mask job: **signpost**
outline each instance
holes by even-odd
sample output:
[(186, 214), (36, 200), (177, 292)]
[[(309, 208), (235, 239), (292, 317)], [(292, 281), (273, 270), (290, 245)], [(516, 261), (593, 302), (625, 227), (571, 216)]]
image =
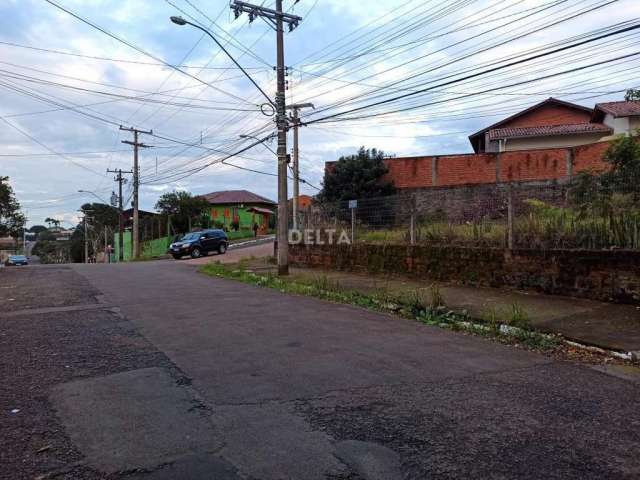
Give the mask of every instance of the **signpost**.
[(349, 200), (348, 203), (349, 208), (351, 211), (351, 221), (352, 225), (351, 232), (351, 243), (354, 244), (355, 242), (355, 234), (356, 218), (357, 200)]

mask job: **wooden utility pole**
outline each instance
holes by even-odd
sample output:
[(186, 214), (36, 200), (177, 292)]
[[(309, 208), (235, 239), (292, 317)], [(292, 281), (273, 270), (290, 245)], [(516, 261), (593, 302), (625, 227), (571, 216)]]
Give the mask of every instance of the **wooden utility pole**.
[(117, 175), (114, 180), (118, 182), (118, 204), (119, 218), (118, 251), (118, 259), (121, 263), (124, 259), (124, 255), (123, 236), (124, 229), (123, 206), (123, 193), (122, 189), (123, 185), (127, 180), (121, 175), (124, 173), (129, 174), (133, 174), (133, 171), (123, 171), (121, 168), (116, 170), (107, 170), (108, 173), (116, 173)]
[(93, 210), (79, 210), (79, 212), (83, 213), (83, 218), (84, 240), (84, 262), (85, 264), (89, 263), (88, 244), (88, 225), (87, 221), (89, 218), (87, 215)]
[(277, 244), (277, 253), (278, 275), (287, 275), (289, 271), (288, 250), (288, 206), (287, 183), (287, 128), (285, 89), (285, 77), (283, 27), (284, 23), (288, 24), (290, 32), (297, 27), (302, 18), (295, 15), (284, 13), (282, 9), (282, 0), (275, 0), (275, 9), (268, 8), (247, 3), (237, 0), (233, 0), (230, 6), (234, 11), (236, 19), (243, 13), (248, 13), (250, 22), (259, 17), (264, 19), (276, 30), (276, 48), (277, 60), (276, 64), (277, 78), (276, 109), (276, 122), (278, 133), (278, 145), (277, 149), (278, 165), (278, 207)]
[(152, 135), (154, 131), (143, 131), (132, 127), (126, 128), (120, 125), (120, 130), (133, 132), (134, 136), (134, 141), (122, 141), (122, 143), (134, 146), (133, 186), (133, 226), (132, 230), (133, 244), (133, 255), (134, 259), (139, 258), (140, 254), (139, 231), (139, 175), (138, 152), (139, 148), (149, 148), (150, 146), (139, 142), (138, 139), (139, 134), (147, 134)]
[(288, 109), (294, 110), (291, 119), (293, 127), (293, 156), (292, 160), (293, 180), (293, 196), (292, 207), (293, 229), (298, 230), (299, 191), (299, 144), (298, 140), (299, 116), (298, 114), (300, 109), (309, 107), (311, 108), (315, 108), (312, 103), (303, 103), (301, 104), (293, 104), (286, 107)]

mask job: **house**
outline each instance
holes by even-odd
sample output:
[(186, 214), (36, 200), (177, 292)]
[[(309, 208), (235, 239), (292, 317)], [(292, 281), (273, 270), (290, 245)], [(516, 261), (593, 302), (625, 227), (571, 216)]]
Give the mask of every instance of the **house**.
[(553, 98), (549, 98), (518, 113), (485, 128), (473, 134), (469, 138), (475, 153), (496, 152), (548, 148), (567, 147), (595, 143), (615, 133), (611, 126), (596, 120), (593, 115), (594, 110), (590, 108)]
[(276, 203), (266, 198), (246, 190), (227, 190), (201, 195), (211, 206), (210, 215), (213, 222), (218, 222), (228, 229), (231, 229), (234, 222), (238, 222), (239, 229), (244, 229), (251, 230), (254, 224), (257, 224), (259, 228), (259, 233), (267, 233), (270, 224), (275, 215), (276, 209)]
[[(386, 177), (399, 189), (421, 189), (435, 187), (450, 187), (508, 182), (566, 182), (580, 172), (602, 171), (611, 167), (603, 158), (610, 141), (619, 135), (628, 135), (640, 127), (640, 101), (624, 101), (600, 103), (590, 108), (553, 98), (552, 97), (472, 134), (469, 138), (474, 153), (385, 158), (384, 162), (389, 171)], [(334, 162), (326, 162), (325, 169), (330, 170)]]
[(592, 122), (601, 123), (612, 128), (615, 134), (624, 134), (628, 135), (640, 128), (640, 101), (620, 101), (616, 102), (609, 102), (596, 104), (591, 117)]
[[(133, 215), (134, 209), (130, 208), (122, 211), (123, 219), (125, 228), (131, 228), (133, 223)], [(138, 212), (138, 217), (140, 221), (146, 218), (152, 218), (157, 216), (160, 214), (153, 212), (151, 212), (139, 209)]]
[[(298, 196), (298, 210), (301, 212), (307, 211), (311, 205), (313, 201), (313, 196), (302, 194)], [(288, 202), (288, 207), (290, 212), (292, 211), (293, 203), (293, 198), (290, 198)]]

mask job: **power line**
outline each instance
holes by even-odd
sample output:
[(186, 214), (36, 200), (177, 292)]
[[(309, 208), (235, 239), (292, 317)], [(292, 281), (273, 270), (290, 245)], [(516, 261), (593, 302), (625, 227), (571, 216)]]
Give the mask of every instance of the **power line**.
[(67, 160), (73, 164), (90, 172), (96, 175), (106, 176), (86, 166), (79, 163), (63, 154), (57, 152), (36, 138), (25, 131), (8, 120), (1, 116), (0, 115), (0, 119), (9, 126), (31, 140), (44, 148), (57, 156)]
[[(341, 112), (329, 115), (307, 122), (303, 122), (303, 124), (310, 124), (336, 117), (370, 108), (376, 106), (387, 104), (395, 101), (414, 96), (439, 88), (466, 80), (478, 77), (514, 66), (529, 62), (533, 60), (541, 58), (599, 40), (640, 28), (640, 24), (636, 24), (622, 29), (605, 34), (570, 45), (561, 47), (529, 57), (497, 66), (456, 79), (452, 80), (433, 86), (375, 102), (368, 105), (357, 107)], [(567, 73), (577, 71), (577, 69), (567, 70)], [(591, 65), (597, 65), (602, 63), (600, 62)], [(579, 67), (580, 70), (588, 67)], [(625, 58), (626, 56), (617, 58)], [(530, 83), (530, 80), (525, 83)]]
[[(167, 63), (161, 62), (148, 62), (133, 60), (88, 55), (57, 50), (19, 44), (12, 42), (0, 41), (0, 45), (3, 45), (43, 52), (82, 58), (120, 63), (134, 64), (148, 66), (158, 66), (165, 67)], [(216, 67), (195, 65), (179, 64), (175, 67), (191, 69), (216, 70), (228, 70), (234, 67)], [(269, 65), (264, 67), (244, 67), (245, 69), (252, 70), (268, 71), (272, 68)]]
[(159, 58), (137, 46), (119, 37), (96, 24), (63, 7), (52, 0), (45, 0), (46, 2), (86, 24), (112, 38), (149, 57), (209, 87), (221, 93), (229, 96), (245, 103), (249, 103), (243, 98), (219, 88), (193, 75), (186, 71)]

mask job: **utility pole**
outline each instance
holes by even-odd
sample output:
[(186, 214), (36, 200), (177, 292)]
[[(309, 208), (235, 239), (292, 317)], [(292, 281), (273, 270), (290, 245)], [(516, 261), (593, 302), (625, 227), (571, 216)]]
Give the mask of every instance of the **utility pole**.
[(298, 131), (300, 123), (298, 114), (300, 109), (309, 107), (311, 108), (315, 108), (312, 103), (291, 104), (285, 108), (293, 110), (293, 113), (291, 119), (293, 127), (293, 156), (292, 160), (293, 180), (293, 196), (292, 207), (293, 229), (298, 230), (299, 189), (299, 154)]
[(88, 246), (88, 222), (87, 224), (88, 217), (88, 213), (92, 211), (88, 210), (80, 210), (78, 211), (83, 213), (84, 240), (84, 263), (87, 264), (89, 263)]
[(134, 146), (133, 186), (133, 226), (132, 230), (133, 242), (133, 255), (134, 259), (139, 258), (140, 254), (139, 231), (139, 177), (138, 154), (138, 148), (150, 148), (150, 146), (139, 142), (138, 141), (139, 134), (147, 134), (152, 135), (154, 131), (143, 131), (132, 127), (126, 128), (120, 125), (120, 130), (133, 132), (134, 136), (134, 141), (122, 141), (122, 143)]
[(277, 62), (276, 66), (277, 76), (276, 111), (276, 121), (278, 133), (278, 145), (277, 149), (278, 165), (278, 212), (277, 239), (277, 253), (278, 275), (287, 275), (289, 271), (288, 250), (288, 217), (287, 212), (288, 208), (287, 180), (287, 127), (285, 89), (285, 78), (283, 24), (287, 23), (291, 32), (297, 26), (303, 18), (295, 15), (284, 13), (282, 9), (282, 0), (275, 0), (275, 9), (268, 8), (247, 3), (237, 0), (233, 0), (230, 6), (234, 11), (236, 19), (243, 13), (248, 13), (250, 22), (260, 16), (276, 30), (276, 44)]
[(84, 254), (85, 262), (83, 263), (87, 264), (89, 263), (88, 258), (88, 229), (86, 213), (83, 218), (84, 228)]
[(125, 184), (127, 180), (121, 175), (124, 173), (133, 174), (133, 171), (123, 171), (121, 168), (116, 170), (107, 170), (108, 173), (116, 173), (117, 175), (114, 180), (118, 182), (118, 202), (119, 218), (118, 253), (119, 260), (121, 263), (124, 259), (123, 235), (124, 229), (123, 206), (123, 196), (122, 187), (124, 182)]

